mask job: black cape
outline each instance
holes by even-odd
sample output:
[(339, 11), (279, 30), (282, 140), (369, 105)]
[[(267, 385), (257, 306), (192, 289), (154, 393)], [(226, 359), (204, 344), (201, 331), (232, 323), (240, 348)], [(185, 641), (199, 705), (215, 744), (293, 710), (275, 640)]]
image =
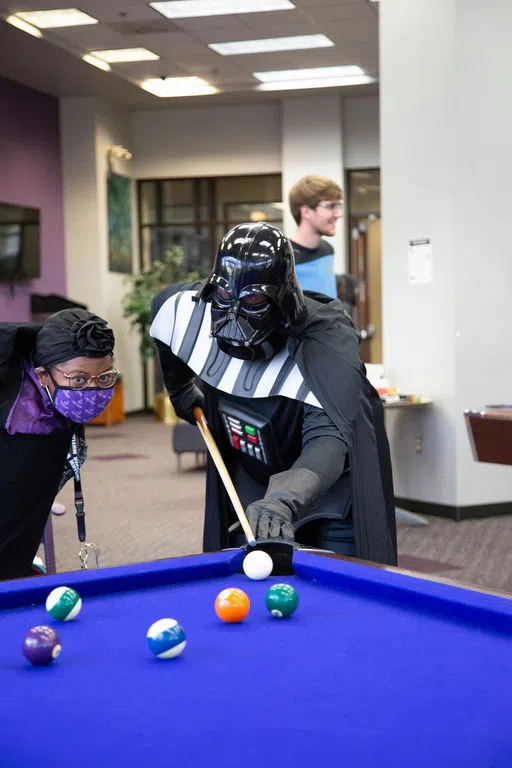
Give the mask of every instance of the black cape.
[[(305, 382), (322, 404), (331, 419), (339, 429), (348, 447), (352, 483), (353, 515), (356, 554), (359, 558), (385, 564), (395, 565), (397, 560), (396, 529), (392, 475), (389, 447), (384, 424), (384, 411), (379, 395), (367, 379), (365, 368), (360, 358), (359, 345), (356, 329), (344, 312), (340, 300), (330, 300), (322, 295), (306, 292), (308, 315), (306, 321), (289, 334), (288, 347), (298, 366)], [(228, 528), (233, 519), (229, 499), (212, 460), (208, 456), (207, 469), (206, 502), (203, 547), (205, 551), (215, 551), (230, 546)], [(234, 472), (229, 460), (232, 455), (216, 408), (217, 391), (203, 383), (206, 400), (206, 418), (232, 477)], [(196, 289), (198, 284), (180, 285), (165, 290), (166, 297), (179, 290)]]

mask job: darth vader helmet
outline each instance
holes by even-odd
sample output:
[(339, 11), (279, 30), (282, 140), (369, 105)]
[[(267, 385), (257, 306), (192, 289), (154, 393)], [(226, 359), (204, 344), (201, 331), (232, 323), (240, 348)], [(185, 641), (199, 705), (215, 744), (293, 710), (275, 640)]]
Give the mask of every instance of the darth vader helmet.
[(280, 230), (268, 223), (248, 223), (235, 226), (224, 237), (219, 247), (212, 271), (200, 295), (202, 300), (211, 302), (211, 332), (221, 349), (234, 356), (248, 359), (272, 356), (284, 342), (286, 329), (301, 322), (306, 316), (305, 300), (295, 273), (294, 254), (290, 243)]

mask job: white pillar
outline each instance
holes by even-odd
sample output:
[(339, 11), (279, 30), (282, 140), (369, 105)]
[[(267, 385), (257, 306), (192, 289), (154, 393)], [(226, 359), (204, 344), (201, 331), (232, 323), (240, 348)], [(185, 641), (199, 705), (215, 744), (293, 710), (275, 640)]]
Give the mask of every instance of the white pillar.
[[(512, 104), (507, 97), (512, 61), (512, 4), (507, 0), (386, 0), (380, 4), (380, 67), (383, 249), (382, 253), (384, 360), (387, 376), (403, 390), (433, 396), (434, 407), (422, 415), (401, 413), (391, 425), (396, 496), (457, 508), (512, 501), (512, 471), (508, 467), (474, 463), (463, 419), (463, 409), (512, 401), (512, 357), (509, 335), (512, 324), (512, 259), (508, 253), (510, 203)], [(414, 285), (409, 276), (408, 243), (415, 238), (431, 238), (433, 263), (432, 281)], [(423, 452), (415, 453), (415, 438), (422, 434)]]
[[(342, 100), (340, 96), (329, 95), (309, 98), (290, 98), (282, 100), (282, 183), (284, 210), (284, 222), (285, 234), (291, 236), (296, 226), (288, 207), (288, 194), (292, 186), (304, 175), (316, 174), (332, 178), (343, 190), (344, 180), (342, 122)], [(339, 223), (335, 237), (326, 238), (333, 246), (335, 254), (335, 269), (337, 273), (345, 272), (345, 237), (343, 224)]]
[[(122, 317), (122, 299), (127, 289), (124, 281), (125, 275), (108, 271), (107, 181), (108, 165), (107, 152), (109, 147), (121, 144), (131, 150), (131, 114), (119, 107), (103, 103), (94, 99), (66, 98), (61, 100), (60, 120), (61, 124), (67, 288), (68, 296), (87, 305), (89, 309), (108, 320), (116, 336), (115, 363), (124, 375), (124, 406), (127, 411), (140, 409), (143, 405), (142, 369), (138, 349), (139, 337), (130, 327), (128, 321)], [(132, 216), (133, 268), (138, 269), (138, 236), (135, 198), (133, 194)], [(116, 160), (115, 172), (130, 176), (132, 171), (126, 162)]]

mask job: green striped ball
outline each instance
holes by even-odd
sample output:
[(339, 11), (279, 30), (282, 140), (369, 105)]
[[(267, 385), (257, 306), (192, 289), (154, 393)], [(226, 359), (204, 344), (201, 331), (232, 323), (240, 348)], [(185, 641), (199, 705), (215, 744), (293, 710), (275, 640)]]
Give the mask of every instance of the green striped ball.
[(46, 600), (46, 609), (51, 616), (56, 620), (61, 621), (69, 621), (75, 618), (80, 612), (82, 605), (81, 599), (77, 592), (72, 588), (66, 586), (62, 586), (51, 591)]

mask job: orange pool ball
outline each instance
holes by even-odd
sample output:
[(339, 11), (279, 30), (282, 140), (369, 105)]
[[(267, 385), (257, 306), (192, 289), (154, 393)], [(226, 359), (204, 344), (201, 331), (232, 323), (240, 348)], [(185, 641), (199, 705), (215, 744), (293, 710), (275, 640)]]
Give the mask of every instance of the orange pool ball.
[(243, 620), (248, 614), (250, 607), (250, 602), (248, 596), (243, 590), (236, 588), (226, 588), (219, 593), (215, 601), (215, 610), (219, 618), (226, 623), (237, 623)]

